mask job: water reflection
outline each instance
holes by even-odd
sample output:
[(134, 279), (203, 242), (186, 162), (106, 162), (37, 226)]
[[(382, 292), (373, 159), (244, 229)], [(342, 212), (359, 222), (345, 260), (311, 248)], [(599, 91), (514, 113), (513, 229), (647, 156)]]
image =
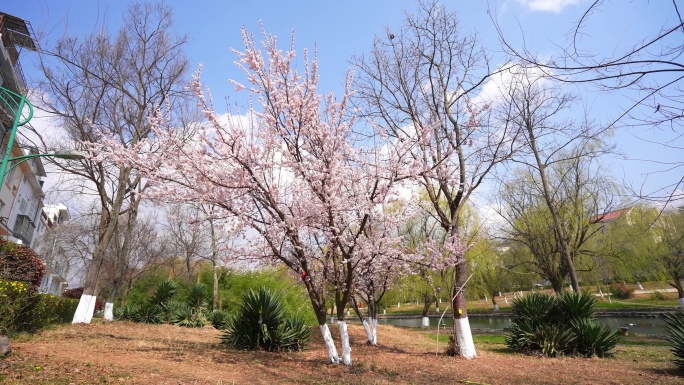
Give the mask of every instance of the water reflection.
[[(666, 326), (664, 320), (660, 318), (642, 317), (600, 317), (597, 321), (607, 325), (612, 329), (617, 329), (623, 327), (628, 327), (630, 333), (642, 334), (667, 335)], [(496, 329), (501, 329), (510, 327), (512, 322), (512, 318), (490, 317), (469, 317), (470, 324), (470, 328)], [(416, 318), (387, 318), (378, 320), (378, 324), (386, 324), (407, 327), (415, 327), (417, 328), (421, 326), (421, 317)], [(453, 325), (453, 320), (447, 316), (442, 319), (443, 326), (450, 327)], [(439, 318), (430, 317), (430, 326), (436, 328)]]

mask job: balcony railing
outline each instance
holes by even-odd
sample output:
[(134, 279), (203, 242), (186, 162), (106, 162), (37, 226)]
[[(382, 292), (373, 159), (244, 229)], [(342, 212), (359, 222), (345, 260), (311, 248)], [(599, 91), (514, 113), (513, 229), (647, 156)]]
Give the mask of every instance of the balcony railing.
[(22, 240), (26, 245), (30, 245), (36, 228), (35, 224), (31, 220), (29, 216), (23, 215), (18, 215), (14, 225), (13, 232), (14, 237)]

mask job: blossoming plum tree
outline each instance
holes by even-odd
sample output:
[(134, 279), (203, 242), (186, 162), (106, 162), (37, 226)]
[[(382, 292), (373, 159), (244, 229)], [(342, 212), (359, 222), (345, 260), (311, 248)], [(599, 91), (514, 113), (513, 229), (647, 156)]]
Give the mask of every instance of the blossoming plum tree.
[(156, 136), (131, 147), (122, 149), (116, 140), (104, 141), (96, 148), (100, 158), (133, 166), (145, 175), (153, 186), (148, 196), (163, 202), (192, 202), (215, 205), (214, 215), (223, 217), (232, 216), (244, 226), (243, 256), (283, 264), (300, 276), (309, 296), (332, 364), (341, 361), (326, 322), (326, 300), (328, 288), (332, 288), (336, 306), (342, 346), (342, 362), (352, 365), (344, 309), (352, 295), (358, 269), (369, 257), (383, 252), (382, 248), (393, 242), (391, 233), (378, 235), (389, 240), (365, 237), (370, 225), (382, 217), (382, 205), (392, 199), (392, 189), (406, 166), (401, 156), (403, 144), (388, 141), (382, 132), (354, 132), (355, 120), (349, 104), (351, 74), (347, 78), (345, 93), (336, 100), (332, 94), (325, 96), (316, 92), (318, 81), (318, 62), (304, 51), (302, 71), (296, 68), (294, 47), (284, 52), (278, 49), (276, 38), (264, 32), (261, 46), (243, 29), (244, 51), (236, 51), (239, 66), (246, 75), (246, 86), (234, 80), (235, 89), (250, 92), (252, 103), (244, 116), (223, 117), (216, 113), (197, 73), (192, 87), (205, 114), (207, 125), (191, 138), (176, 134), (161, 106), (150, 118)]

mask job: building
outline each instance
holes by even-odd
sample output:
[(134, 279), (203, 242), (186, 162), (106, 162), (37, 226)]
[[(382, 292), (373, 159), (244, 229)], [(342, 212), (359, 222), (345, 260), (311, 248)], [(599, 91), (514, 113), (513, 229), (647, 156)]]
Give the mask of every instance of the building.
[(38, 291), (55, 295), (59, 295), (65, 290), (68, 285), (67, 278), (69, 271), (72, 266), (68, 257), (58, 244), (58, 229), (60, 225), (70, 220), (70, 215), (68, 209), (65, 205), (60, 203), (56, 205), (48, 205), (42, 208), (41, 220), (35, 234), (34, 249), (41, 257), (46, 266), (46, 273), (42, 280)]
[[(46, 175), (39, 157), (28, 161), (15, 164), (9, 164), (5, 175), (0, 176), (4, 178), (2, 187), (0, 191), (0, 236), (31, 245), (37, 221), (41, 215), (43, 191), (41, 178)], [(4, 88), (0, 94), (0, 142), (2, 150), (0, 156), (4, 156), (16, 115), (16, 107), (13, 103), (12, 95), (6, 91), (21, 95), (26, 95), (26, 86), (19, 59), (22, 49), (37, 50), (32, 35), (30, 24), (23, 20), (11, 15), (0, 13), (0, 87)], [(20, 140), (15, 140), (14, 144), (10, 150), (10, 157), (25, 156), (35, 150), (22, 149)]]
[[(8, 164), (5, 175), (0, 175), (3, 183), (0, 189), (0, 237), (23, 244), (35, 250), (37, 235), (49, 228), (52, 223), (59, 223), (64, 214), (58, 209), (43, 213), (43, 179), (46, 175), (40, 156)], [(17, 112), (16, 95), (27, 95), (26, 84), (20, 62), (22, 50), (37, 50), (30, 23), (20, 18), (0, 12), (0, 77), (0, 149), (0, 158), (5, 156)], [(69, 267), (56, 262), (48, 264), (43, 257), (48, 271), (41, 286), (43, 292), (61, 294), (65, 281), (64, 276)], [(12, 158), (38, 153), (36, 149), (22, 147), (21, 139), (16, 137), (8, 155)]]

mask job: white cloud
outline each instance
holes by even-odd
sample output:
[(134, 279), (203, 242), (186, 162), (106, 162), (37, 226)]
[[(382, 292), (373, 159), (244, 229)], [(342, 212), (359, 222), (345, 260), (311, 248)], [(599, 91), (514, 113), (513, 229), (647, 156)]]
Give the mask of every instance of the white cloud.
[(560, 13), (565, 7), (574, 5), (578, 4), (581, 0), (517, 0), (521, 5), (530, 9), (530, 10), (547, 12)]
[(487, 82), (483, 86), (479, 94), (470, 101), (476, 105), (488, 104), (495, 105), (505, 102), (509, 96), (509, 91), (523, 85), (527, 85), (531, 82), (536, 82), (540, 85), (547, 80), (543, 69), (536, 67), (525, 68), (518, 63), (511, 63), (498, 69), (502, 71), (491, 76)]

